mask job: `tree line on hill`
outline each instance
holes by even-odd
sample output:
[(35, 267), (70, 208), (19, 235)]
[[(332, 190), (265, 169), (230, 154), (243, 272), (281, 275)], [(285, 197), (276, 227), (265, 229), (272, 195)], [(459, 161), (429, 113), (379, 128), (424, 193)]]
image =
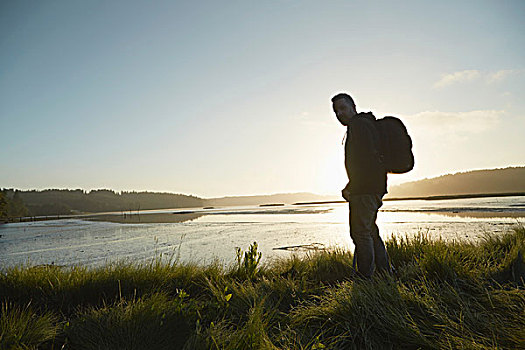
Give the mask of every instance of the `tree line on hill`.
[(477, 170), (453, 174), (442, 175), (438, 177), (409, 182), (389, 188), (389, 192), (388, 196), (397, 198), (419, 196), (457, 195), (476, 194), (494, 194), (517, 193), (525, 193), (525, 167), (507, 167), (509, 168), (497, 169)]
[(0, 200), (0, 217), (6, 218), (10, 217), (31, 216), (60, 215), (83, 213), (114, 211), (133, 211), (155, 209), (164, 209), (186, 207), (195, 207), (204, 206), (204, 199), (198, 197), (179, 194), (147, 192), (119, 192), (105, 189), (86, 191), (79, 189), (72, 190), (66, 189), (53, 189), (24, 191), (12, 189), (2, 189)]
[(19, 191), (14, 191), (10, 197), (6, 190), (0, 190), (0, 218), (19, 217), (28, 215), (29, 212), (22, 199), (21, 199)]

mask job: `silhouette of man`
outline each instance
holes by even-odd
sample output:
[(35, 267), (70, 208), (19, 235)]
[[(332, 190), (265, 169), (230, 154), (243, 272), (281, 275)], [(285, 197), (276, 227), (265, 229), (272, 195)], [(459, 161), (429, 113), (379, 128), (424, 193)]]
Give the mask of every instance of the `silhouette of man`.
[(375, 117), (371, 112), (363, 113), (357, 113), (355, 104), (351, 96), (341, 93), (332, 98), (333, 108), (337, 118), (342, 125), (347, 127), (347, 132), (345, 144), (345, 166), (349, 181), (342, 191), (343, 198), (349, 202), (350, 213), (349, 217), (350, 229), (350, 234), (355, 246), (354, 255), (356, 259), (358, 273), (363, 277), (368, 278), (372, 276), (374, 271), (391, 273), (390, 265), (384, 243), (379, 235), (379, 230), (376, 224), (377, 213), (382, 204), (382, 198), (387, 191), (387, 175), (382, 160), (380, 149), (380, 141), (378, 132), (375, 127)]

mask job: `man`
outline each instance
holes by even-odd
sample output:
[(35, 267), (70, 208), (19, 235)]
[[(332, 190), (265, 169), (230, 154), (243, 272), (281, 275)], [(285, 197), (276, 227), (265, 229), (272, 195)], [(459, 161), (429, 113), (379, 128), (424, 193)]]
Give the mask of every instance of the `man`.
[(379, 235), (379, 230), (376, 224), (377, 213), (382, 204), (382, 198), (387, 191), (387, 176), (382, 160), (379, 135), (374, 123), (376, 119), (371, 112), (363, 113), (357, 113), (354, 101), (348, 94), (340, 93), (332, 98), (333, 108), (337, 118), (342, 125), (347, 127), (347, 133), (345, 145), (345, 166), (349, 180), (347, 185), (342, 192), (343, 197), (349, 202), (350, 210), (350, 234), (355, 246), (354, 256), (356, 257), (358, 273), (363, 277), (370, 278), (374, 272), (391, 273), (390, 265), (384, 243)]

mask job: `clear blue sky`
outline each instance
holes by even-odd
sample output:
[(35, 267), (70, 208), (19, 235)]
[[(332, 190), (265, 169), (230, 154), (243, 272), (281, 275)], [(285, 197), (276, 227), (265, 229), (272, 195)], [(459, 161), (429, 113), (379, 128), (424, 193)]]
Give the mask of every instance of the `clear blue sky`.
[(104, 1), (5, 1), (0, 2), (0, 186), (25, 189), (66, 188), (167, 191), (208, 197), (215, 196), (305, 191), (336, 195), (345, 184), (341, 139), (345, 133), (332, 114), (330, 98), (341, 90), (353, 94), (359, 110), (402, 117), (414, 139), (416, 166), (412, 173), (389, 177), (392, 184), (464, 170), (525, 165), (525, 1)]

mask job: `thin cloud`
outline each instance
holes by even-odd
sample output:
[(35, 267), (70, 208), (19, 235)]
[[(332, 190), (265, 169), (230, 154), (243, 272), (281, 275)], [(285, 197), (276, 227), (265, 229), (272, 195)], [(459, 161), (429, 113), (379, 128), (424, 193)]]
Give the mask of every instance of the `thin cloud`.
[(505, 80), (507, 77), (515, 75), (522, 74), (525, 70), (521, 69), (510, 69), (506, 70), (499, 70), (499, 71), (487, 74), (486, 78), (486, 82), (490, 84), (499, 82)]
[(449, 74), (443, 75), (441, 79), (433, 85), (436, 88), (440, 88), (457, 83), (468, 82), (476, 79), (480, 77), (481, 73), (477, 70), (463, 70), (465, 71), (460, 71)]
[(434, 88), (443, 88), (454, 84), (463, 83), (481, 80), (488, 84), (498, 83), (506, 79), (511, 76), (515, 76), (524, 73), (525, 71), (524, 69), (506, 69), (493, 72), (482, 72), (478, 70), (465, 70), (443, 75), (439, 81), (434, 84)]
[(481, 133), (494, 127), (500, 122), (501, 118), (505, 111), (501, 110), (477, 110), (465, 112), (453, 112), (427, 111), (402, 117), (410, 127), (434, 134), (447, 134), (451, 133), (458, 134), (470, 134)]

